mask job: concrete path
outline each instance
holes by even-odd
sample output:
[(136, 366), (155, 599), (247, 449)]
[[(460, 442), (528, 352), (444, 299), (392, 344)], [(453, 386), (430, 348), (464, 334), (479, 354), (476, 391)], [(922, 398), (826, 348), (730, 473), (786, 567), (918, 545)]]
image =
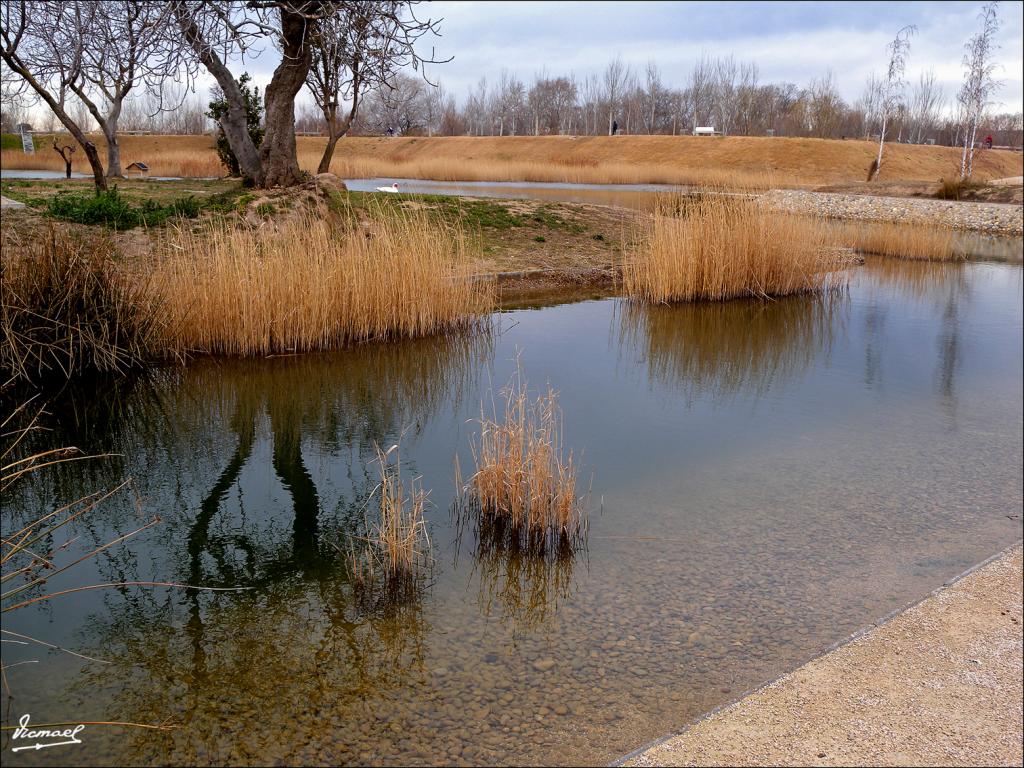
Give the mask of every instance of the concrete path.
[(26, 204), (1, 196), (0, 197), (0, 209), (13, 209), (24, 208)]
[(1019, 544), (1009, 552), (854, 641), (802, 667), (636, 757), (629, 765), (1022, 765), (1022, 552)]

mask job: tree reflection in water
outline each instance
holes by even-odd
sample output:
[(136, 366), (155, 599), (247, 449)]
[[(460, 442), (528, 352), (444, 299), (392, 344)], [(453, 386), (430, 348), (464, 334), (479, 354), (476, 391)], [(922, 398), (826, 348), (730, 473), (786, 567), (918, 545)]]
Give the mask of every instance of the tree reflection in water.
[[(169, 515), (167, 535), (180, 543), (171, 567), (177, 580), (198, 585), (245, 587), (243, 592), (210, 594), (196, 590), (109, 598), (90, 626), (93, 642), (120, 663), (85, 674), (79, 685), (111, 689), (119, 716), (135, 721), (158, 722), (171, 718), (183, 727), (169, 735), (128, 735), (116, 751), (130, 761), (195, 762), (213, 754), (226, 763), (255, 758), (243, 751), (256, 740), (237, 737), (257, 711), (264, 722), (287, 724), (290, 711), (364, 720), (366, 703), (391, 691), (414, 687), (423, 677), (424, 636), (429, 632), (420, 598), (402, 603), (357, 599), (343, 564), (346, 541), (363, 533), (365, 502), (378, 480), (367, 465), (374, 441), (394, 439), (408, 426), (412, 435), (441, 409), (453, 412), (491, 349), (488, 336), (427, 339), (413, 343), (361, 348), (336, 356), (307, 356), (270, 361), (202, 361), (172, 377), (173, 386), (161, 388), (155, 411), (174, 415), (174, 428), (139, 436), (129, 430), (108, 436), (108, 442), (130, 452), (133, 440), (144, 440), (166, 452), (161, 467), (162, 506), (175, 504), (165, 493), (187, 483), (206, 442), (225, 443), (224, 435), (210, 433), (224, 423), (233, 437), (230, 453), (192, 513)], [(268, 510), (246, 495), (246, 485), (262, 472), (272, 473), (287, 494), (287, 506)], [(327, 509), (307, 461), (312, 454), (331, 457), (332, 485), (342, 482), (341, 497)], [(132, 565), (106, 561), (123, 579)]]

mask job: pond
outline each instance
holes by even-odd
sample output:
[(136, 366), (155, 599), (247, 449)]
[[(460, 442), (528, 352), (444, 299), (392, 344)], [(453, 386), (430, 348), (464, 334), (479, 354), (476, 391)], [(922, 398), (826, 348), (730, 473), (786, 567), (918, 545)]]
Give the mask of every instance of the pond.
[[(608, 298), (498, 314), (489, 335), (357, 348), (342, 353), (244, 361), (203, 360), (54, 404), (49, 443), (118, 455), (66, 466), (4, 500), (4, 530), (53, 505), (133, 477), (134, 490), (110, 498), (81, 519), (70, 552), (87, 552), (159, 515), (163, 522), (53, 580), (50, 590), (98, 582), (149, 580), (247, 588), (232, 592), (128, 587), (82, 592), (27, 607), (5, 617), (4, 628), (112, 662), (107, 665), (5, 642), (4, 659), (7, 677), (15, 698), (5, 703), (6, 726), (30, 712), (33, 722), (123, 721), (178, 724), (172, 732), (88, 726), (74, 748), (5, 754), (4, 764), (605, 763), (796, 666), (1022, 537), (1022, 267), (989, 263), (934, 264), (868, 259), (845, 292), (823, 298), (646, 307)], [(566, 442), (575, 450), (590, 494), (588, 545), (569, 561), (544, 563), (478, 547), (473, 528), (452, 520), (453, 458), (470, 467), (469, 441), (483, 402), (512, 375), (518, 360), (534, 388), (551, 384), (560, 394)], [(362, 529), (374, 477), (372, 446), (400, 441), (405, 469), (430, 489), (429, 530), (436, 560), (421, 599), (396, 608), (357, 601), (345, 576), (343, 549)]]
[(360, 192), (373, 192), (379, 187), (398, 183), (400, 193), (511, 199), (526, 199), (623, 207), (647, 210), (653, 206), (658, 193), (693, 191), (689, 187), (654, 184), (588, 184), (533, 182), (495, 182), (439, 181), (390, 178), (345, 179), (345, 184), (350, 190)]

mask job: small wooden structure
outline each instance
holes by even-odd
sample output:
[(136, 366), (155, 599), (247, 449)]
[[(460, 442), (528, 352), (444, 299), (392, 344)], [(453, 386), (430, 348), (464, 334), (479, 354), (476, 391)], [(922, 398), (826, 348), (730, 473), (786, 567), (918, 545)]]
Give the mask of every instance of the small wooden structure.
[(141, 177), (148, 177), (149, 173), (149, 166), (143, 162), (139, 161), (132, 163), (126, 167), (125, 172), (126, 177), (132, 177), (136, 178)]

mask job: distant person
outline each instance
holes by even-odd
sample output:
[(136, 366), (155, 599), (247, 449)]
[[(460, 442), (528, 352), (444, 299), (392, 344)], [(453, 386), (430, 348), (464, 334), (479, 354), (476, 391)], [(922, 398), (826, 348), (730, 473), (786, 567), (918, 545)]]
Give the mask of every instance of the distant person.
[(987, 149), (991, 149), (993, 145), (993, 138), (990, 134), (986, 139), (985, 142), (985, 146)]
[(618, 129), (618, 125), (617, 121), (613, 121), (612, 130), (612, 136), (617, 135)]
[(394, 135), (394, 128), (390, 126), (387, 129), (386, 133), (388, 137), (393, 137)]

